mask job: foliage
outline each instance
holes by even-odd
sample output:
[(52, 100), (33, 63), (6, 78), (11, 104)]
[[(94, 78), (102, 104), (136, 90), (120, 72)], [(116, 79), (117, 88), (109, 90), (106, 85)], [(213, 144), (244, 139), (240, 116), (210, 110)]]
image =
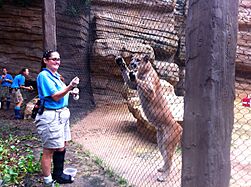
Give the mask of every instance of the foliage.
[(40, 165), (39, 161), (36, 161), (32, 150), (28, 144), (24, 144), (24, 140), (26, 140), (30, 138), (34, 138), (35, 137), (26, 136), (20, 137), (10, 135), (6, 140), (0, 138), (0, 179), (3, 180), (4, 185), (19, 184), (21, 183), (27, 174), (39, 173), (40, 169)]
[(94, 162), (101, 167), (102, 167), (103, 163), (103, 161), (98, 157), (94, 157)]
[(123, 178), (119, 177), (118, 182), (120, 186), (128, 186), (127, 181)]
[(88, 151), (87, 150), (84, 154), (88, 157), (92, 159), (95, 163), (98, 166), (104, 170), (106, 176), (107, 176), (111, 179), (117, 182), (119, 186), (123, 187), (126, 186), (130, 187), (130, 185), (129, 185), (127, 180), (122, 177), (118, 175), (109, 167), (105, 164), (103, 160), (96, 156), (92, 154)]

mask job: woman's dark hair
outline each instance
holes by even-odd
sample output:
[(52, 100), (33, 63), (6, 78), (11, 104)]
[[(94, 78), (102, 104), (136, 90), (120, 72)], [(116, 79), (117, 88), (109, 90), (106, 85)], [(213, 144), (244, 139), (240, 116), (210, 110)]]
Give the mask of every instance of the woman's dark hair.
[(48, 60), (51, 56), (51, 54), (54, 52), (58, 52), (55, 50), (46, 50), (43, 54), (43, 56), (41, 62), (41, 72), (43, 68), (46, 68), (46, 64), (44, 62), (44, 58)]

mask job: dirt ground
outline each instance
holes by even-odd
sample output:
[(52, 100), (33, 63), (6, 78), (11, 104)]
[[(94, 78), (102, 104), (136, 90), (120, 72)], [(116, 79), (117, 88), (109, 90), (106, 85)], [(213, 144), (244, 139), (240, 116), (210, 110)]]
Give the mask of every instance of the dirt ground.
[[(173, 159), (173, 161), (171, 172), (166, 182), (162, 183), (155, 181), (158, 175), (157, 168), (161, 167), (163, 162), (156, 145), (144, 137), (148, 134), (138, 134), (137, 129), (136, 121), (134, 118), (128, 111), (126, 104), (120, 101), (114, 100), (107, 98), (99, 98), (97, 104), (97, 108), (91, 112), (83, 119), (78, 121), (72, 128), (73, 141), (83, 146), (85, 150), (88, 150), (96, 155), (100, 158), (119, 175), (126, 179), (130, 185), (140, 187), (168, 186), (172, 187), (181, 185), (181, 153), (178, 149)], [(232, 136), (231, 157), (231, 176), (230, 187), (251, 187), (251, 156), (250, 152), (251, 146), (250, 136), (251, 130), (249, 122), (251, 118), (251, 108), (242, 107), (240, 98), (236, 98), (235, 103), (235, 122)]]
[[(99, 97), (96, 101), (97, 107), (85, 116), (76, 120), (77, 116), (72, 116), (75, 122), (71, 126), (72, 134), (72, 141), (67, 149), (66, 160), (67, 158), (66, 167), (76, 167), (78, 171), (74, 184), (64, 185), (65, 186), (83, 187), (108, 186), (106, 187), (115, 186), (180, 186), (180, 170), (181, 164), (180, 151), (175, 155), (173, 168), (168, 182), (161, 183), (156, 181), (158, 174), (157, 169), (161, 167), (163, 163), (161, 156), (157, 148), (156, 144), (151, 142), (146, 138), (147, 134), (143, 135), (137, 132), (136, 121), (129, 112), (126, 105), (123, 101), (104, 97)], [(17, 134), (30, 131), (35, 136), (37, 136), (35, 126), (32, 120), (13, 120), (14, 117), (11, 111), (7, 112), (0, 109), (0, 122), (9, 124), (12, 129), (20, 129), (16, 131), (11, 131)], [(41, 175), (32, 178), (26, 182), (27, 186), (41, 186)], [(36, 149), (37, 157), (38, 159), (42, 148), (38, 144)]]
[[(102, 165), (97, 158), (93, 157), (90, 153), (83, 149), (81, 145), (71, 141), (67, 147), (65, 167), (72, 167), (77, 168), (78, 171), (73, 184), (61, 185), (59, 186), (85, 187), (100, 187), (104, 186), (109, 187), (120, 186), (124, 186), (119, 184), (120, 182), (118, 177), (113, 174), (109, 173)], [(1, 127), (0, 132), (0, 136), (3, 138), (10, 134), (18, 136), (29, 135), (36, 137), (32, 142), (27, 142), (32, 146), (30, 146), (35, 154), (36, 159), (39, 160), (40, 154), (42, 151), (39, 136), (38, 138), (35, 125), (32, 120), (14, 120), (13, 110), (6, 111), (4, 110), (0, 110), (0, 125)], [(32, 175), (27, 176), (22, 184), (16, 185), (12, 185), (12, 187), (16, 186), (35, 187), (42, 187), (42, 177), (41, 172), (40, 174)]]
[(127, 180), (130, 185), (139, 187), (156, 186), (180, 186), (181, 170), (181, 153), (179, 150), (174, 157), (174, 161), (172, 170), (167, 182), (157, 182), (157, 177), (160, 173), (156, 170), (161, 167), (163, 163), (162, 158), (156, 144), (151, 142), (146, 138), (147, 134), (139, 134), (137, 131), (136, 119), (129, 112), (127, 106), (123, 101), (104, 97), (98, 97), (96, 109), (88, 114), (84, 119), (80, 120), (75, 124), (73, 125), (72, 130), (73, 141), (83, 146), (85, 150), (88, 150), (98, 156), (108, 166), (118, 174)]
[[(147, 134), (138, 134), (136, 122), (132, 115), (129, 113), (126, 105), (123, 101), (105, 97), (98, 97), (95, 110), (91, 111), (83, 117), (71, 116), (76, 119), (71, 128), (72, 132), (72, 141), (67, 149), (67, 157), (66, 167), (74, 167), (78, 169), (77, 175), (73, 184), (62, 186), (87, 187), (92, 187), (105, 186), (109, 187), (118, 186), (132, 186), (143, 187), (168, 186), (172, 187), (176, 186), (180, 186), (181, 170), (181, 152), (178, 148), (174, 157), (172, 169), (167, 182), (162, 183), (155, 181), (158, 175), (157, 168), (161, 167), (163, 163), (162, 159), (155, 143), (151, 142), (146, 138)], [(248, 144), (251, 145), (249, 136), (244, 136), (237, 133), (241, 133), (240, 129), (247, 128), (247, 133), (251, 132), (248, 122), (251, 118), (247, 113), (251, 113), (250, 109), (241, 107), (240, 100), (236, 100), (236, 117), (231, 154), (232, 164), (232, 170), (231, 187), (251, 187), (251, 182), (250, 172), (251, 160)], [(10, 124), (12, 133), (21, 133), (28, 132), (36, 136), (35, 126), (32, 120), (20, 120), (22, 121), (13, 120), (12, 112), (0, 111), (0, 125), (4, 123)], [(34, 176), (26, 181), (27, 186), (41, 186), (41, 176)], [(38, 159), (41, 148), (37, 144), (36, 152)]]

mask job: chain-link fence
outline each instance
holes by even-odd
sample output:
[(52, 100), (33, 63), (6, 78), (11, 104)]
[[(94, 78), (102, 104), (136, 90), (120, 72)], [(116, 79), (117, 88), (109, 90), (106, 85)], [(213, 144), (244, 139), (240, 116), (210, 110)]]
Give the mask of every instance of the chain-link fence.
[[(101, 163), (111, 175), (115, 173), (121, 177), (121, 184), (131, 186), (181, 186), (181, 171), (182, 165), (180, 141), (176, 139), (179, 134), (178, 127), (183, 125), (184, 102), (185, 52), (185, 37), (184, 33), (186, 14), (186, 1), (180, 0), (176, 1), (132, 1), (100, 0), (84, 1), (56, 1), (57, 31), (57, 41), (62, 60), (60, 71), (67, 83), (75, 76), (79, 76), (81, 80), (80, 87), (80, 101), (70, 100), (70, 107), (74, 124), (72, 128), (73, 141), (81, 144), (87, 150), (97, 156), (96, 163)], [(249, 122), (250, 118), (249, 113), (250, 107), (243, 107), (241, 100), (250, 95), (249, 58), (249, 35), (250, 11), (248, 1), (240, 0), (239, 19), (239, 31), (236, 72), (235, 122), (232, 136), (231, 155), (231, 186), (251, 186), (251, 144), (250, 140), (251, 132)], [(134, 54), (149, 54), (151, 65), (157, 73), (159, 78), (153, 73), (143, 74), (148, 71), (143, 71), (149, 63), (144, 60), (144, 56), (135, 57)], [(133, 58), (136, 62), (139, 74), (133, 76), (129, 71), (134, 71), (130, 65)], [(118, 55), (122, 56), (126, 65), (130, 70), (127, 72), (124, 66), (114, 60)], [(135, 77), (145, 82), (135, 90), (131, 84), (135, 85)], [(172, 163), (169, 170), (158, 170), (167, 162)], [(162, 122), (164, 117), (168, 123)]]
[(236, 80), (236, 92), (235, 109), (234, 107), (235, 115), (235, 121), (233, 130), (232, 134), (231, 155), (231, 182), (232, 186), (250, 186), (251, 176), (250, 163), (251, 165), (251, 152), (250, 131), (251, 133), (250, 124), (250, 107), (244, 106), (243, 107), (242, 100), (247, 97), (250, 97), (250, 81), (247, 79), (238, 77)]
[[(115, 57), (119, 55), (123, 56), (128, 66), (131, 56), (136, 53), (147, 52), (151, 53), (145, 45), (150, 45), (153, 49), (153, 54), (155, 60), (152, 64), (160, 77), (172, 84), (164, 83), (169, 104), (174, 116), (182, 125), (182, 117), (180, 114), (184, 112), (182, 107), (183, 103), (184, 86), (183, 81), (185, 65), (184, 62), (184, 37), (185, 1), (177, 1), (174, 9), (155, 7), (153, 6), (149, 7), (145, 4), (129, 3), (125, 1), (112, 4), (111, 1), (93, 1), (92, 7), (91, 22), (93, 26), (91, 41), (93, 51), (90, 63), (91, 69), (92, 89), (93, 87), (97, 109), (91, 113), (81, 122), (73, 127), (77, 129), (84, 126), (84, 128), (75, 134), (76, 141), (82, 142), (85, 147), (96, 155), (106, 163), (108, 167), (112, 169), (127, 180), (129, 184), (137, 186), (180, 186), (181, 174), (181, 151), (178, 145), (174, 154), (172, 167), (166, 182), (161, 183), (156, 180), (162, 173), (156, 170), (163, 165), (164, 161), (155, 139), (156, 135), (155, 129), (149, 122), (142, 110), (138, 93), (122, 85), (124, 81), (120, 81), (122, 73), (114, 61)], [(231, 150), (231, 186), (250, 186), (250, 154), (248, 114), (249, 109), (241, 105), (241, 100), (247, 93), (248, 77), (241, 76), (238, 71), (236, 78), (235, 120)], [(240, 2), (241, 12), (248, 16), (249, 12), (246, 5)], [(243, 52), (237, 53), (237, 59), (249, 58)], [(248, 29), (246, 29), (243, 38), (249, 37)], [(237, 49), (241, 48), (239, 41)], [(177, 91), (173, 94), (173, 88)], [(247, 42), (245, 42), (246, 47), (248, 50)], [(176, 108), (177, 113), (173, 112)], [(167, 3), (164, 6), (168, 7)], [(239, 33), (244, 32), (240, 30)]]
[(231, 155), (231, 182), (232, 186), (251, 186), (251, 143), (250, 138), (251, 132), (250, 119), (250, 107), (241, 101), (245, 101), (245, 98), (250, 98), (250, 78), (249, 74), (250, 54), (250, 18), (251, 11), (250, 6), (248, 1), (240, 0), (239, 3), (239, 22), (238, 41), (237, 45), (236, 68), (236, 95), (234, 113), (235, 111), (235, 119), (234, 126), (232, 134)]
[[(172, 1), (160, 1), (156, 4), (149, 1), (91, 1), (90, 17), (84, 17), (90, 23), (89, 34), (84, 42), (89, 42), (89, 61), (78, 59), (81, 55), (86, 57), (86, 53), (76, 53), (69, 55), (69, 65), (62, 64), (62, 69), (67, 73), (71, 72), (68, 77), (74, 74), (81, 76), (84, 81), (90, 72), (90, 83), (93, 93), (93, 99), (96, 107), (85, 117), (74, 124), (72, 128), (73, 139), (99, 158), (108, 170), (121, 176), (121, 181), (133, 186), (180, 186), (181, 180), (181, 154), (180, 141), (184, 102), (183, 97), (176, 94), (178, 83), (183, 82), (179, 65), (183, 70), (184, 64), (184, 41), (179, 39), (184, 36), (183, 29), (184, 19), (184, 1), (180, 1), (176, 4)], [(137, 90), (128, 88), (133, 81), (125, 83), (130, 77), (123, 79), (122, 74), (129, 75), (129, 73), (121, 71), (122, 66), (115, 62), (115, 58), (120, 55), (124, 59), (120, 60), (132, 71), (130, 63), (134, 54), (148, 54), (153, 67), (149, 73), (150, 79), (145, 79), (147, 88), (151, 83), (154, 88), (149, 87), (149, 92), (142, 87), (143, 96)], [(58, 35), (64, 35), (61, 33), (69, 33), (66, 27), (62, 28), (68, 21), (75, 24), (79, 22), (79, 16), (70, 15), (68, 20), (64, 14), (61, 18), (56, 17), (59, 29)], [(65, 53), (70, 53), (78, 47), (74, 44), (81, 41), (71, 38), (70, 39), (58, 40), (60, 49)], [(72, 107), (77, 108), (73, 115), (80, 116), (79, 112), (84, 109), (85, 105), (81, 104), (76, 107), (76, 101), (71, 101)], [(87, 67), (72, 68), (70, 61), (75, 61), (77, 67), (88, 61), (89, 69), (83, 69)], [(75, 9), (75, 1), (68, 1), (67, 10)], [(142, 106), (142, 99), (148, 96), (144, 94), (149, 94), (151, 105), (146, 98), (146, 106)], [(134, 57), (138, 64), (139, 59), (143, 65), (143, 56)], [(81, 24), (82, 29), (76, 29), (76, 36), (85, 30)], [(146, 111), (152, 107), (156, 116), (152, 115), (153, 111)], [(83, 85), (80, 90), (85, 92), (86, 87)], [(58, 7), (67, 6), (58, 2)], [(86, 97), (80, 94), (81, 99)], [(161, 183), (157, 180), (166, 180)], [(75, 49), (69, 50), (69, 46)], [(182, 85), (178, 88), (182, 91)], [(159, 106), (163, 106), (160, 112)]]

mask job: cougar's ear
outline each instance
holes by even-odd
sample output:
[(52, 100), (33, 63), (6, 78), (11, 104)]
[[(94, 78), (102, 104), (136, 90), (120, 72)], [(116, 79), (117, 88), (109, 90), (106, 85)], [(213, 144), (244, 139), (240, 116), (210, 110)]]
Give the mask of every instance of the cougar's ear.
[(145, 54), (143, 58), (144, 62), (146, 62), (150, 61), (150, 57), (147, 53), (146, 56)]

